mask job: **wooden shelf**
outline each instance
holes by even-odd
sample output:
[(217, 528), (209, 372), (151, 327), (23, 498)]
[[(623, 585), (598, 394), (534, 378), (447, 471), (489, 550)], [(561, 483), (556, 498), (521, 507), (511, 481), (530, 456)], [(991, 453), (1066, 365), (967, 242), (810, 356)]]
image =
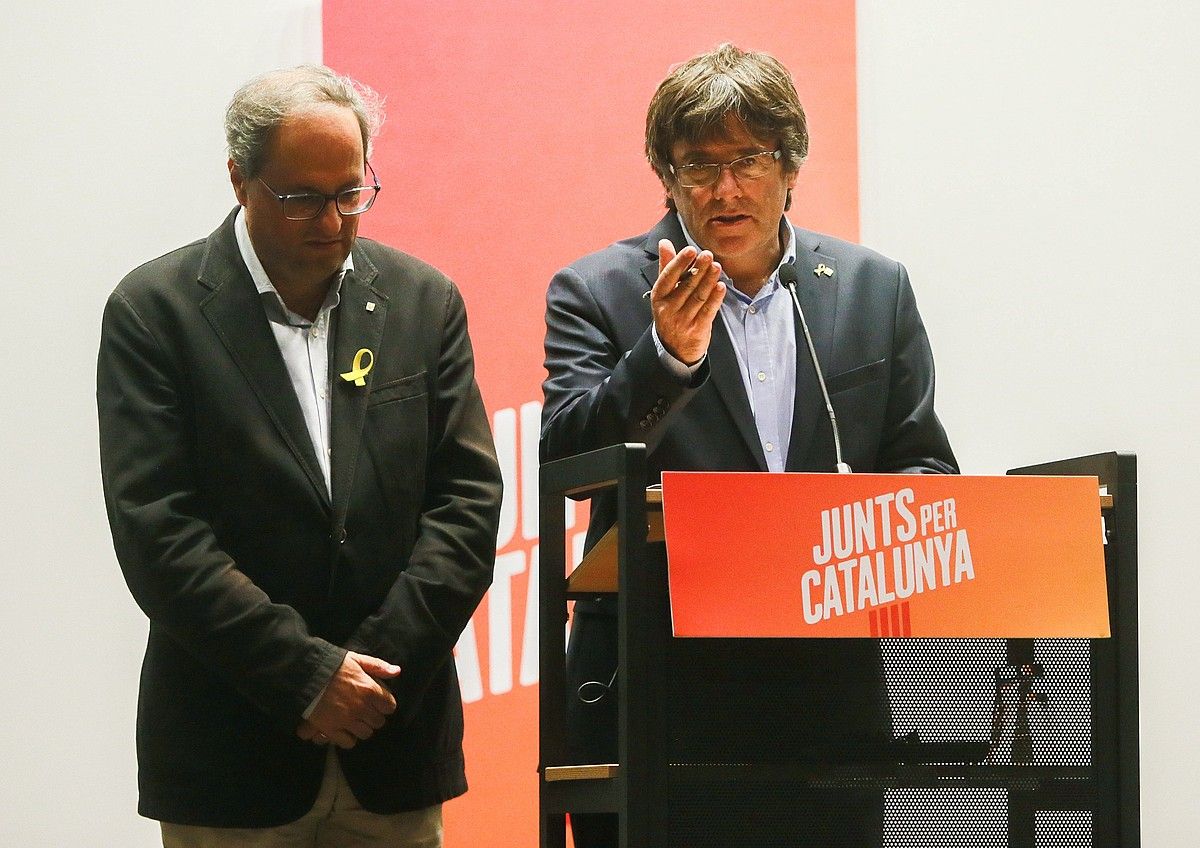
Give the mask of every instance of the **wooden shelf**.
[(544, 780), (548, 782), (579, 780), (611, 779), (616, 777), (619, 772), (619, 764), (590, 764), (586, 765), (550, 766), (544, 768)]
[[(617, 553), (618, 529), (615, 525), (606, 532), (581, 561), (568, 578), (567, 590), (569, 595), (615, 593), (618, 589)], [(647, 515), (647, 542), (664, 542), (662, 504), (662, 491), (658, 487), (646, 491)]]

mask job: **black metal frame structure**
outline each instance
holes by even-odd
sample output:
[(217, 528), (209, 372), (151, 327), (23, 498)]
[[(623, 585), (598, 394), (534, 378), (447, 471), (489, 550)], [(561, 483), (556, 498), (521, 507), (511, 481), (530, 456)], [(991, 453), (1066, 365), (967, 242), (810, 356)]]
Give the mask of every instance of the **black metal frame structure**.
[[(1138, 757), (1136, 456), (1108, 453), (1012, 469), (1009, 474), (1098, 477), (1113, 501), (1104, 510), (1111, 639), (1086, 641), (1082, 676), (1088, 713), (1081, 758), (1063, 762), (1030, 755), (1025, 706), (1046, 696), (1042, 644), (1069, 640), (1006, 640), (1002, 645), (983, 645), (1017, 676), (1010, 679), (1021, 713), (1004, 762), (984, 758), (989, 739), (899, 740), (885, 755), (851, 763), (815, 764), (748, 757), (749, 762), (734, 762), (727, 756), (680, 758), (680, 740), (689, 738), (664, 669), (680, 655), (672, 641), (664, 614), (667, 590), (663, 556), (652, 556), (647, 542), (646, 449), (636, 445), (618, 445), (542, 465), (540, 484), (540, 827), (542, 848), (565, 848), (565, 814), (608, 811), (620, 815), (620, 848), (658, 848), (728, 844), (728, 837), (697, 838), (695, 830), (684, 840), (675, 832), (681, 819), (746, 794), (753, 799), (738, 809), (785, 810), (796, 793), (833, 787), (873, 788), (927, 809), (916, 812), (937, 819), (938, 804), (924, 798), (961, 799), (975, 793), (992, 802), (1002, 792), (1004, 827), (995, 834), (962, 837), (961, 844), (970, 846), (1138, 848), (1140, 841)], [(565, 723), (565, 628), (568, 593), (564, 499), (585, 499), (605, 489), (616, 490), (618, 503), (618, 750), (618, 767), (576, 771), (572, 779), (558, 779), (564, 767), (589, 765), (569, 762)], [(1085, 821), (1070, 838), (1047, 835), (1046, 817), (1077, 815)], [(744, 843), (764, 847), (792, 843), (765, 831), (761, 839), (747, 820)], [(960, 844), (942, 834), (922, 843), (920, 834), (904, 838), (911, 846)], [(975, 651), (984, 640), (942, 640)], [(711, 793), (693, 807), (688, 795)], [(682, 712), (701, 720), (693, 704)], [(699, 654), (688, 645), (690, 659)]]
[[(1093, 794), (1092, 831), (1094, 846), (1140, 847), (1137, 562), (1137, 461), (1133, 453), (1109, 452), (1010, 469), (1011, 475), (1095, 476), (1113, 501), (1104, 511), (1105, 558), (1111, 638), (1090, 641), (1092, 758), (1089, 780)], [(1049, 798), (1010, 792), (1010, 802), (1037, 809), (1072, 809), (1068, 804), (1053, 808)], [(1009, 640), (1010, 659), (1027, 659), (1033, 651), (1032, 640)]]

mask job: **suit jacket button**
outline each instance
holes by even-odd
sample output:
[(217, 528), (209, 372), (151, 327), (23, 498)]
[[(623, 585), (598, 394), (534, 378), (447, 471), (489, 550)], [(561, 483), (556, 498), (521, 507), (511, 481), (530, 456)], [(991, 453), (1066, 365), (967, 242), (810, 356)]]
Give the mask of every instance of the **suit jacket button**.
[(345, 527), (341, 527), (339, 528), (335, 528), (330, 537), (339, 544), (346, 542), (347, 534)]

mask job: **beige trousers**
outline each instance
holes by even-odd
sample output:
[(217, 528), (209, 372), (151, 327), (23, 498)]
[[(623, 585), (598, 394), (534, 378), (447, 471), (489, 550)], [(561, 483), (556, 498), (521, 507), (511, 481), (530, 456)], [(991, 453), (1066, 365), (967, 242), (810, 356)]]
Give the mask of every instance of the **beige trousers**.
[(376, 814), (363, 809), (355, 798), (339, 766), (334, 750), (331, 745), (321, 786), (312, 809), (298, 820), (278, 827), (258, 828), (223, 828), (161, 823), (164, 848), (442, 848), (442, 808), (440, 804), (419, 810), (389, 815)]

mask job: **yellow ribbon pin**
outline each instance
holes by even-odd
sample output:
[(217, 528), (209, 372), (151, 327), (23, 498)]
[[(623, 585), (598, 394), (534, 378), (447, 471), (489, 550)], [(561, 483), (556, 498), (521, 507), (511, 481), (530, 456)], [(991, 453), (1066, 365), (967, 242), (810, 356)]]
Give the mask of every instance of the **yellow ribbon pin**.
[[(373, 367), (373, 353), (368, 349), (365, 348), (358, 350), (353, 360), (351, 371), (340, 374), (340, 377), (347, 382), (352, 382), (357, 386), (361, 387), (366, 385), (365, 379)], [(364, 367), (363, 363), (364, 356), (367, 360)]]

